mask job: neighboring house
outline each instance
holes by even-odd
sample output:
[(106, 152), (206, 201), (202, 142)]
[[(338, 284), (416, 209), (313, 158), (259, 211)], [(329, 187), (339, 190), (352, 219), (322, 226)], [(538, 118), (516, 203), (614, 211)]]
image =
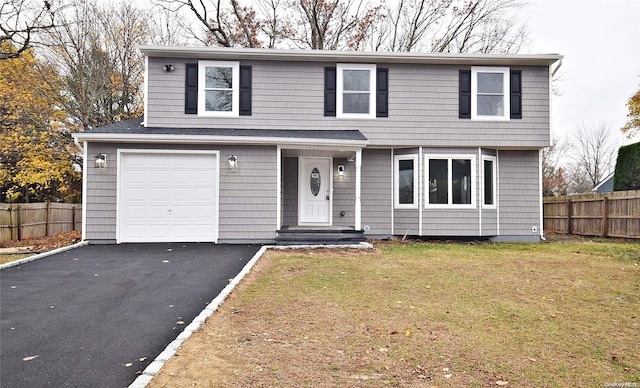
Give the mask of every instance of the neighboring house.
[(613, 192), (614, 177), (614, 173), (612, 173), (606, 177), (598, 184), (592, 189), (593, 192), (602, 193)]
[(98, 128), (73, 135), (84, 147), (85, 164), (84, 175), (83, 238), (93, 243), (174, 241), (192, 241), (225, 243), (274, 242), (283, 230), (303, 227), (316, 231), (341, 228), (362, 231), (366, 237), (410, 236), (487, 238), (497, 241), (539, 241), (542, 230), (541, 150), (550, 143), (550, 83), (552, 66), (563, 57), (559, 55), (502, 55), (387, 53), (143, 46), (141, 50), (145, 57), (145, 117)]

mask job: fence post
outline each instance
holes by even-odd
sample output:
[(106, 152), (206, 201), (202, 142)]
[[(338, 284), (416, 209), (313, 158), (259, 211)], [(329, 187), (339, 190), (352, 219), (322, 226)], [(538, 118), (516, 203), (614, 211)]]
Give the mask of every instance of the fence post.
[(45, 227), (45, 236), (49, 236), (49, 223), (50, 215), (49, 217), (50, 209), (50, 201), (48, 200), (47, 199), (46, 204)]
[(602, 212), (603, 210), (602, 221), (602, 237), (607, 237), (608, 231), (608, 212), (609, 204), (608, 197), (605, 196), (603, 199)]
[(17, 241), (22, 241), (22, 223), (21, 216), (23, 208), (19, 206), (17, 208), (17, 218)]
[(572, 202), (570, 198), (567, 198), (567, 234), (571, 235), (572, 233), (573, 235), (572, 224)]
[(72, 206), (72, 226), (71, 230), (74, 231), (75, 231), (75, 206)]

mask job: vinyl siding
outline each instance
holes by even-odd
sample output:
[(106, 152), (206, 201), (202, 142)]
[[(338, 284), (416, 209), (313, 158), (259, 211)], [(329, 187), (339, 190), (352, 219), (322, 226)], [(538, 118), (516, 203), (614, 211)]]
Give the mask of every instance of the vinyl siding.
[(532, 233), (531, 226), (537, 226), (540, 231), (540, 207), (541, 197), (539, 183), (539, 151), (499, 151), (499, 198), (500, 236), (536, 236), (540, 233)]
[[(355, 225), (355, 162), (348, 162), (346, 158), (333, 158), (333, 226), (352, 227)], [(345, 171), (343, 176), (338, 176), (338, 165), (345, 165)], [(345, 215), (341, 216), (343, 210)]]
[[(370, 146), (416, 146), (420, 145), (503, 148), (540, 148), (549, 145), (549, 67), (512, 67), (522, 71), (523, 119), (503, 122), (458, 119), (458, 71), (469, 66), (378, 64), (389, 69), (389, 117), (357, 120), (325, 117), (323, 112), (324, 86), (324, 66), (335, 66), (335, 63), (279, 62), (243, 61), (241, 65), (251, 65), (253, 70), (252, 101), (252, 115), (233, 118), (215, 118), (184, 114), (184, 92), (185, 64), (197, 61), (181, 59), (149, 58), (148, 107), (146, 122), (148, 126), (273, 129), (328, 129), (359, 130), (371, 141)], [(161, 68), (166, 63), (174, 63), (175, 71), (168, 73)]]
[(392, 233), (391, 224), (393, 205), (392, 190), (392, 163), (391, 150), (377, 149), (365, 149), (362, 154), (361, 181), (361, 218), (363, 228), (367, 226), (371, 229), (366, 234), (373, 235), (389, 235)]
[(290, 226), (297, 225), (298, 221), (298, 158), (292, 157), (285, 157), (282, 165), (283, 169), (282, 179), (283, 189), (282, 207), (283, 211), (283, 226)]
[[(90, 163), (86, 163), (87, 173), (86, 188), (87, 192), (86, 215), (86, 239), (98, 241), (116, 241), (117, 180), (117, 149), (139, 149), (220, 150), (220, 159), (219, 240), (249, 239), (254, 240), (275, 240), (276, 220), (276, 147), (218, 146), (164, 145), (146, 144), (113, 144), (89, 143), (85, 144), (89, 156), (98, 153), (107, 153), (107, 168), (97, 169)], [(238, 156), (239, 168), (232, 171), (227, 168), (226, 159), (232, 154)]]

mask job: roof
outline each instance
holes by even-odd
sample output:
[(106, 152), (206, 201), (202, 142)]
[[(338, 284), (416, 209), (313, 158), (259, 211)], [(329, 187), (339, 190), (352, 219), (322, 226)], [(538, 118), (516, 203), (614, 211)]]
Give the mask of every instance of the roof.
[(591, 190), (594, 192), (612, 192), (613, 190), (613, 183), (614, 173), (612, 173), (606, 177)]
[(309, 144), (365, 146), (369, 141), (360, 131), (354, 130), (282, 130), (248, 129), (193, 128), (167, 127), (147, 127), (141, 126), (145, 118), (139, 117), (108, 125), (94, 128), (71, 135), (76, 139), (84, 141), (99, 141), (103, 142), (112, 141), (186, 143), (233, 143), (254, 144)]
[(415, 64), (456, 64), (501, 66), (512, 65), (529, 65), (548, 66), (562, 59), (563, 55), (555, 54), (489, 54), (390, 52), (337, 51), (327, 50), (307, 50), (248, 48), (203, 47), (186, 46), (155, 46), (144, 45), (137, 47), (145, 56), (154, 57), (208, 59), (286, 61), (327, 62), (362, 63), (392, 63)]

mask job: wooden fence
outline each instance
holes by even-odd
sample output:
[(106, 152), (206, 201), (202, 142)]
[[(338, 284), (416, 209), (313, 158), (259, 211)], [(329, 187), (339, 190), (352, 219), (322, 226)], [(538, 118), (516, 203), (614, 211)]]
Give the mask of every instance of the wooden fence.
[(549, 232), (582, 235), (624, 238), (640, 238), (640, 190), (605, 193), (594, 193), (544, 198), (544, 229)]
[(82, 205), (64, 203), (47, 202), (43, 203), (11, 204), (0, 203), (0, 242), (5, 241), (17, 241), (30, 238), (55, 235), (55, 234), (75, 230), (81, 230), (82, 226)]

